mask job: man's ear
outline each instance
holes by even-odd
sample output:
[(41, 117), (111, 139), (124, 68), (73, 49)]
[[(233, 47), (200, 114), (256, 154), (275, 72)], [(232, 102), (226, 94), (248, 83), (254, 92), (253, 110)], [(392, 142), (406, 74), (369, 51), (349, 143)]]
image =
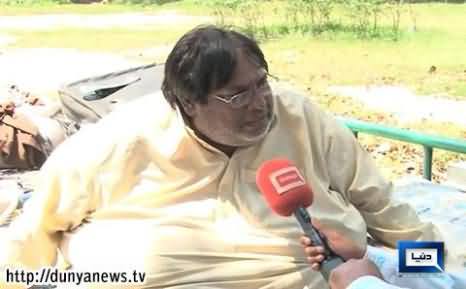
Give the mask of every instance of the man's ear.
[(195, 107), (194, 103), (190, 100), (182, 98), (178, 98), (179, 104), (180, 104), (182, 109), (186, 114), (187, 116), (192, 117), (196, 114)]

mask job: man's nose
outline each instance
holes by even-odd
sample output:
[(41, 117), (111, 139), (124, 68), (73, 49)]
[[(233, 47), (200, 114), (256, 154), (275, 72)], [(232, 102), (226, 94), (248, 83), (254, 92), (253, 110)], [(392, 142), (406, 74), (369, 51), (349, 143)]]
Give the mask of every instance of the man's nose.
[(249, 106), (250, 109), (253, 110), (263, 110), (265, 109), (267, 100), (266, 99), (266, 93), (264, 93), (264, 91), (259, 90), (256, 88), (255, 87), (251, 94), (251, 102)]

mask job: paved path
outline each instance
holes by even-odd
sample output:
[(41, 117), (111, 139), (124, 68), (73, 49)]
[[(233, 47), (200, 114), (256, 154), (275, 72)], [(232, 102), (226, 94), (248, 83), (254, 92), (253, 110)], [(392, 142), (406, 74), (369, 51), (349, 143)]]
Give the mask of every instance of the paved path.
[(412, 91), (405, 87), (389, 86), (336, 86), (328, 88), (330, 92), (338, 95), (345, 96), (361, 101), (370, 108), (384, 111), (393, 114), (401, 121), (417, 121), (425, 119), (433, 121), (444, 122), (451, 122), (466, 127), (466, 101), (459, 101), (432, 96), (423, 96), (417, 95)]

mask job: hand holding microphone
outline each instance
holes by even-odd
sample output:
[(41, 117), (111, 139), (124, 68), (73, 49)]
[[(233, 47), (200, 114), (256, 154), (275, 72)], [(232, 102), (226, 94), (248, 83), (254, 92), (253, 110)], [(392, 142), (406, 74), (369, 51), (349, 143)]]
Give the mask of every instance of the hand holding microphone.
[[(321, 235), (325, 236), (325, 240), (333, 252), (340, 256), (345, 260), (356, 259), (361, 259), (364, 255), (366, 250), (366, 246), (361, 246), (345, 235), (340, 231), (328, 226), (322, 224), (314, 218), (312, 221), (313, 226), (316, 228)], [(313, 244), (311, 240), (306, 236), (302, 236), (300, 239), (300, 243), (302, 244), (309, 263), (314, 270), (318, 270), (322, 261), (324, 260), (323, 249)]]
[(256, 177), (256, 183), (259, 189), (264, 196), (268, 204), (274, 212), (282, 216), (289, 216), (294, 213), (305, 234), (310, 240), (313, 246), (323, 247), (323, 254), (324, 258), (321, 263), (321, 271), (325, 279), (328, 280), (331, 271), (336, 267), (345, 262), (342, 258), (334, 253), (322, 238), (312, 224), (310, 215), (305, 208), (311, 205), (313, 200), (313, 195), (311, 190), (298, 170), (291, 162), (285, 159), (276, 159), (266, 162), (260, 167)]

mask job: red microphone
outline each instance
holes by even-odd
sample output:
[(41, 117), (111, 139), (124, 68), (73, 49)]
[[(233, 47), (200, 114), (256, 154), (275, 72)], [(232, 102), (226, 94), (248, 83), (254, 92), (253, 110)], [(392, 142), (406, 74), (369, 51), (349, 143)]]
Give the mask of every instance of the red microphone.
[(267, 202), (273, 211), (282, 216), (290, 216), (299, 206), (306, 207), (311, 206), (313, 199), (313, 194), (310, 188), (305, 182), (303, 177), (298, 170), (289, 160), (283, 159), (276, 159), (263, 163), (260, 167), (256, 176), (256, 184), (264, 196)]
[(306, 236), (310, 238), (313, 246), (320, 246), (324, 247), (326, 257), (321, 264), (321, 270), (325, 279), (328, 280), (331, 270), (344, 262), (342, 258), (336, 255), (322, 239), (318, 232), (312, 225), (310, 216), (305, 208), (311, 205), (313, 200), (313, 193), (310, 187), (308, 186), (299, 170), (288, 159), (276, 159), (264, 162), (259, 169), (256, 176), (256, 184), (266, 200), (270, 208), (276, 213), (282, 216), (288, 216), (294, 214)]

